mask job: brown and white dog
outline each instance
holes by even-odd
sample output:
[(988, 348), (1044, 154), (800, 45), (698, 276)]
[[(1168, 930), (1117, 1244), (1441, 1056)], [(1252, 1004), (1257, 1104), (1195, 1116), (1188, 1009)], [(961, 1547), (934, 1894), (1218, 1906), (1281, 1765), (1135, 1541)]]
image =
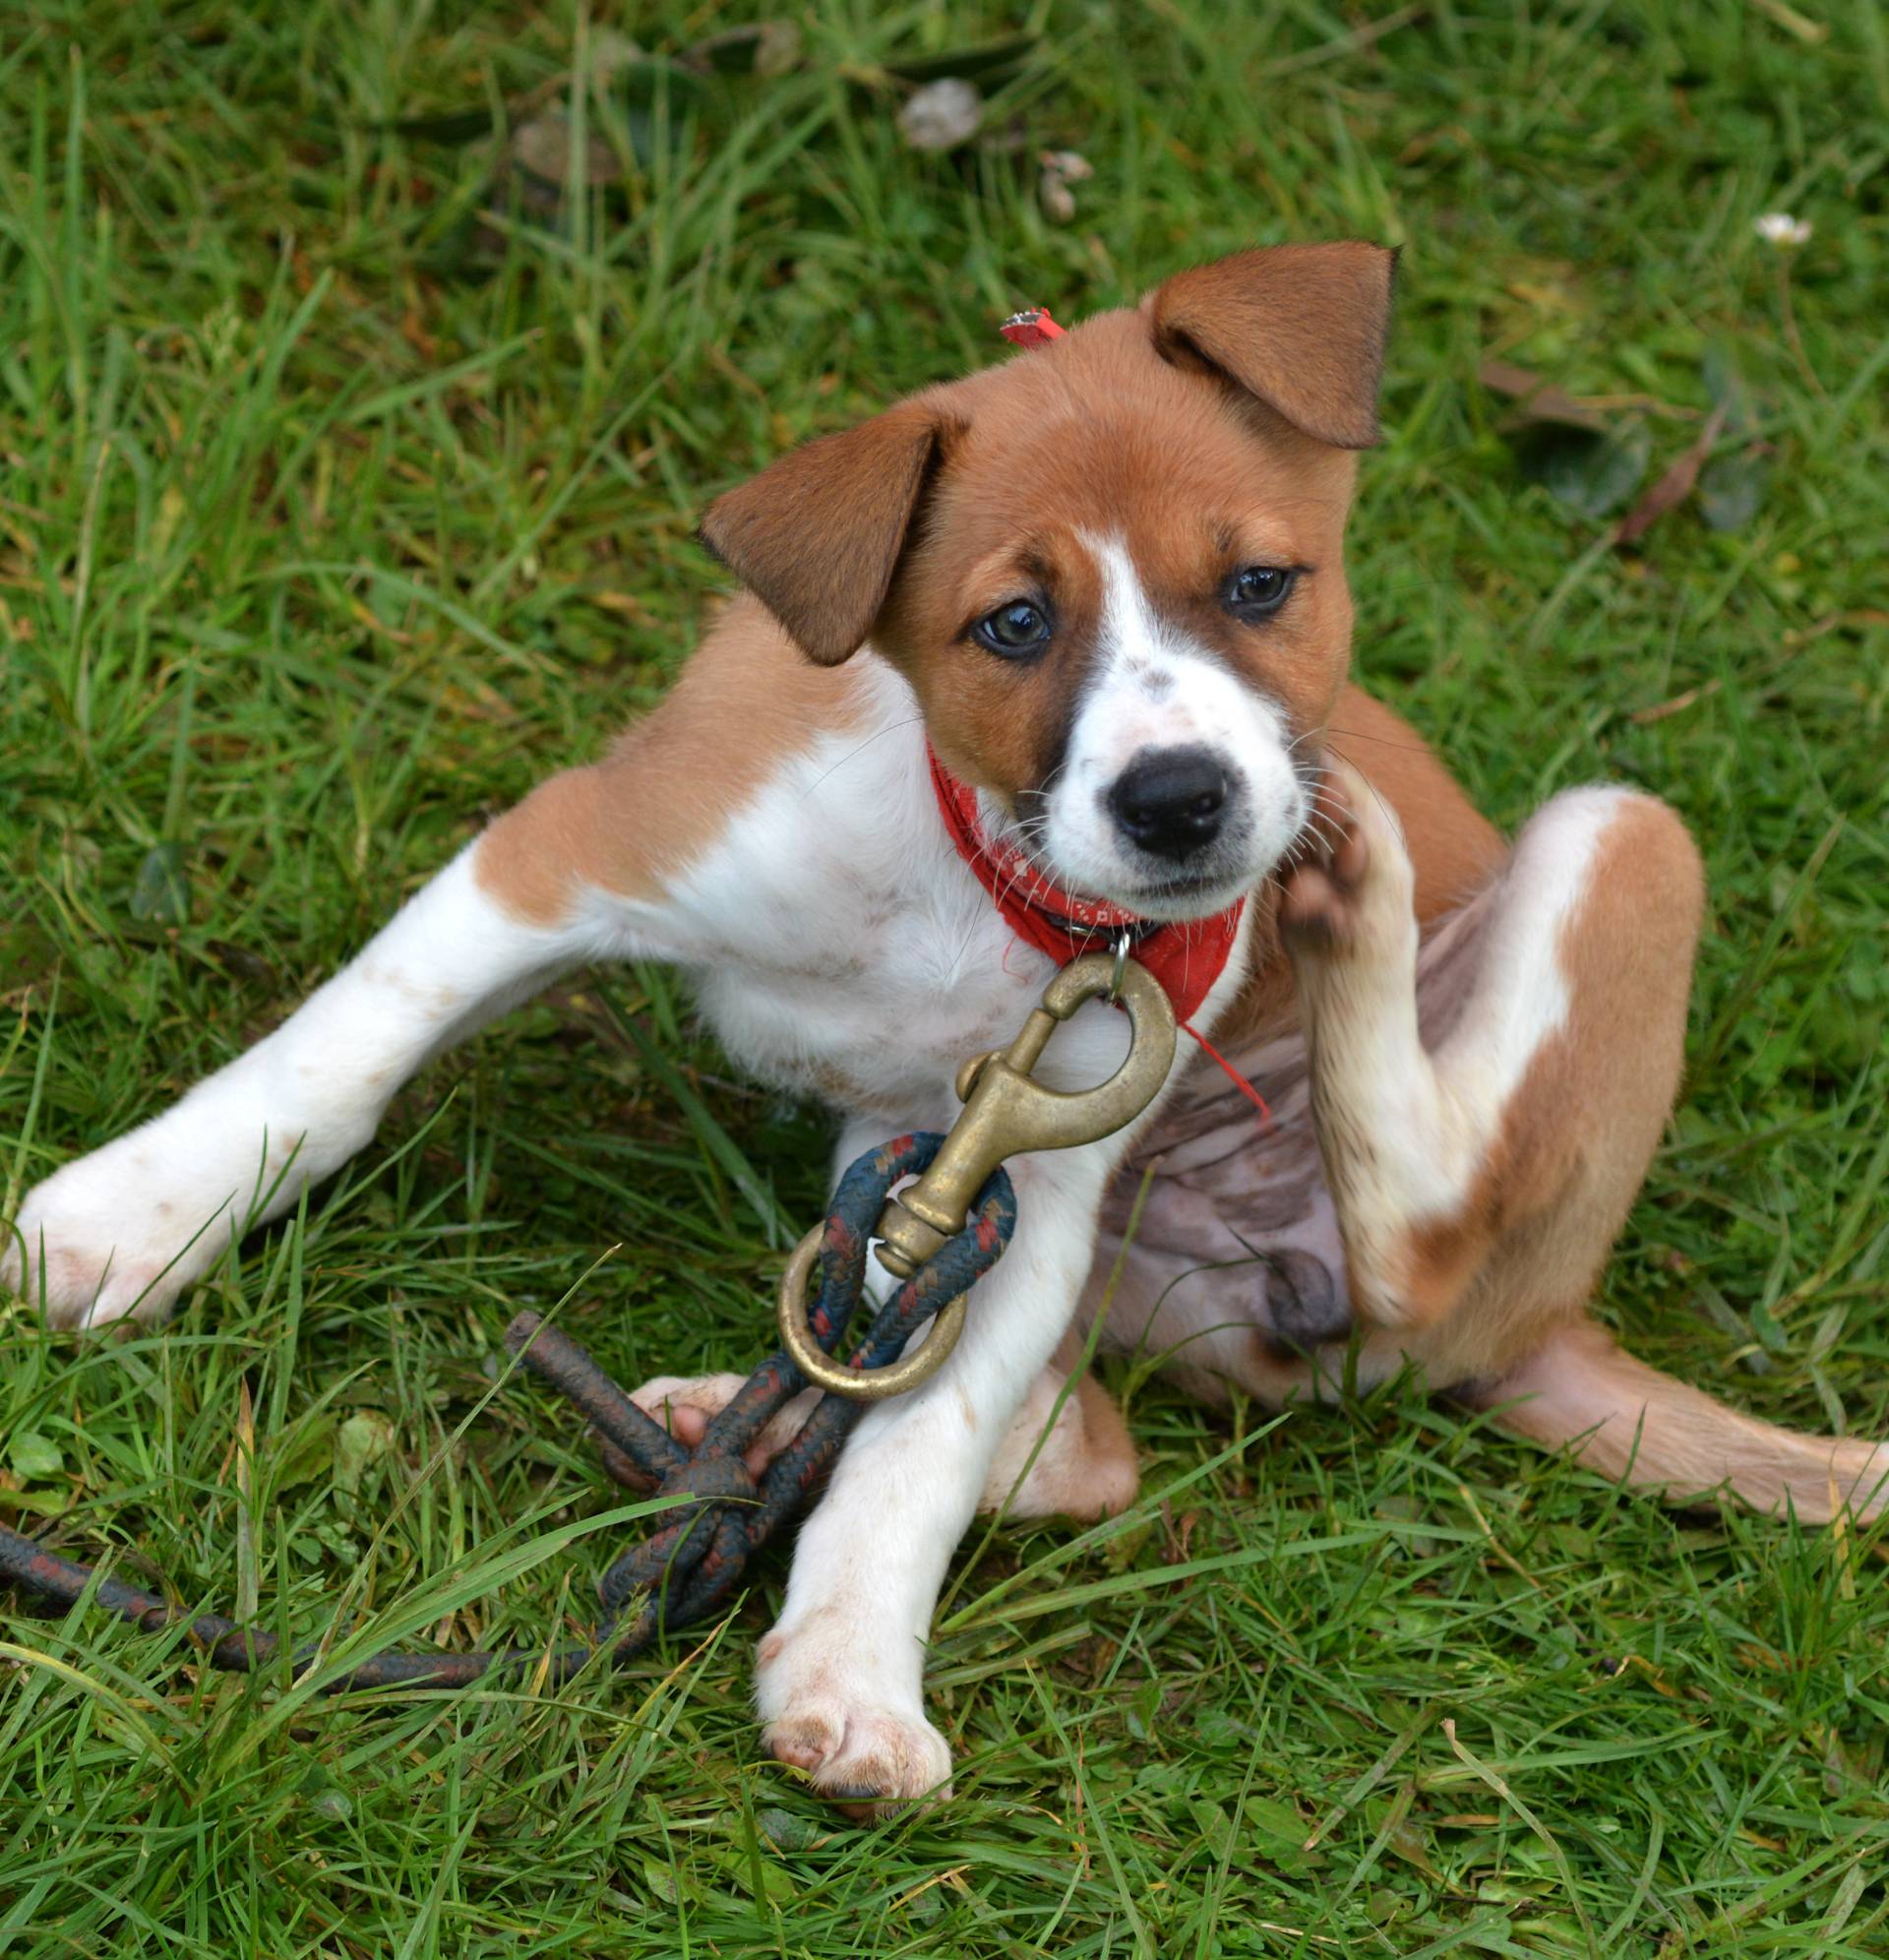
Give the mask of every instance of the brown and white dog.
[[(1874, 1507), (1889, 1452), (1753, 1422), (1625, 1356), (1584, 1311), (1675, 1099), (1701, 894), (1699, 862), (1680, 821), (1661, 802), (1613, 787), (1557, 794), (1506, 845), (1406, 724), (1347, 683), (1352, 615), (1342, 552), (1358, 451), (1373, 443), (1392, 257), (1347, 243), (1254, 251), (1174, 276), (1143, 301), (793, 453), (711, 507), (702, 536), (742, 582), (666, 702), (599, 763), (554, 777), (476, 839), (279, 1029), (148, 1125), (61, 1170), (28, 1195), (3, 1273), (66, 1325), (162, 1313), (237, 1236), (367, 1144), (396, 1087), (442, 1050), (581, 961), (654, 957), (682, 967), (727, 1051), (762, 1079), (828, 1098), (844, 1112), (838, 1162), (904, 1129), (948, 1127), (958, 1064), (1010, 1038), (1053, 967), (1013, 934), (941, 822), (926, 748), (977, 792), (980, 824), (1056, 883), (1159, 923), (1245, 912), (1196, 1023), (1243, 1064), (1273, 1109), (1265, 1125), (1220, 1073), (1189, 1061), (1135, 1130), (1094, 1146), (1012, 1161), (1021, 1221), (946, 1367), (921, 1390), (867, 1414), (799, 1540), (780, 1621), (760, 1646), (758, 1699), (773, 1751), (845, 1800), (906, 1800), (945, 1787), (950, 1759), (921, 1701), (928, 1624), (947, 1560), (979, 1503), (1093, 1516), (1129, 1501), (1134, 1456), (1113, 1405), (1085, 1381), (1015, 1490), (1123, 1239), (1128, 1165), (1159, 1167), (1104, 1332), (1113, 1345), (1153, 1347), (1199, 1389), (1282, 1401), (1333, 1378), (1354, 1336), (1364, 1380), (1414, 1363), (1516, 1431), (1675, 1498), (1717, 1489), (1810, 1519)], [(1042, 1072), (1065, 1088), (1099, 1081), (1122, 1057), (1125, 1017), (1092, 1007), (1057, 1038)], [(643, 1391), (697, 1429), (732, 1385), (720, 1378)]]

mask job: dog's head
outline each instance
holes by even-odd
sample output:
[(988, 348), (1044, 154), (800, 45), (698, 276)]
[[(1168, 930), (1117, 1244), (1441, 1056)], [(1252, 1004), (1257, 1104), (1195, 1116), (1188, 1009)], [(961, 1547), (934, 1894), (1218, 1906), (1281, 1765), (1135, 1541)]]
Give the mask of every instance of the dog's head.
[(816, 662), (839, 663), (868, 642), (913, 685), (939, 757), (996, 804), (1010, 833), (1060, 885), (1159, 919), (1202, 916), (1249, 889), (1277, 864), (1310, 818), (1316, 744), (1348, 670), (1351, 611), (1341, 550), (1359, 450), (1377, 440), (1376, 392), (1390, 306), (1392, 254), (1365, 243), (1254, 250), (1174, 276), (1134, 309), (1093, 317), (1051, 343), (907, 400), (855, 429), (813, 442), (715, 502), (701, 535)]

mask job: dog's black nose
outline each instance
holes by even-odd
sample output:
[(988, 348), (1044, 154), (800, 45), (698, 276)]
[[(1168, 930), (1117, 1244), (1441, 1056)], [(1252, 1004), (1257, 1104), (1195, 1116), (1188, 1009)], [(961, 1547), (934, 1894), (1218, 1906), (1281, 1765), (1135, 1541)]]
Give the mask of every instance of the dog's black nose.
[(1190, 746), (1143, 752), (1118, 778), (1108, 798), (1119, 827), (1135, 846), (1155, 855), (1180, 861), (1212, 841), (1221, 827), (1228, 788), (1224, 767), (1212, 752), (1201, 746)]

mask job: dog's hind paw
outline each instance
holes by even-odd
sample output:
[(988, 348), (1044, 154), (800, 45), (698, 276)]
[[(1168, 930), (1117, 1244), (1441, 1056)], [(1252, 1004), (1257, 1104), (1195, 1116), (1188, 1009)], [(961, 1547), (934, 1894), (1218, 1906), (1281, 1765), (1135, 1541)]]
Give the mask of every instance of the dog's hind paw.
[(1414, 941), (1414, 872), (1398, 822), (1378, 794), (1347, 763), (1329, 760), (1310, 830), (1312, 846), (1309, 857), (1283, 875), (1280, 928), (1288, 947), (1302, 966), (1308, 961), (1376, 953), (1398, 958)]
[[(746, 1378), (731, 1373), (693, 1378), (657, 1377), (634, 1390), (631, 1400), (689, 1448), (696, 1447), (710, 1422), (746, 1384)], [(820, 1399), (820, 1391), (811, 1388), (794, 1397), (772, 1417), (744, 1455), (750, 1474), (759, 1475), (798, 1433)]]

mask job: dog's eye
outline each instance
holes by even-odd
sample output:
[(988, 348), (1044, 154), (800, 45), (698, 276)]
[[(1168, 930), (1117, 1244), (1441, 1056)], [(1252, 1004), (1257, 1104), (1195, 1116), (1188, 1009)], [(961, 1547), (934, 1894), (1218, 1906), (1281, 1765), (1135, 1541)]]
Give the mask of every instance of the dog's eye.
[(971, 630), (972, 636), (988, 649), (1007, 657), (1027, 656), (1041, 650), (1050, 638), (1050, 623), (1042, 608), (1028, 601), (1015, 601), (1000, 607), (976, 621)]
[(1296, 580), (1296, 569), (1250, 565), (1236, 573), (1225, 586), (1225, 601), (1234, 612), (1246, 619), (1264, 618), (1276, 613), (1283, 605)]

